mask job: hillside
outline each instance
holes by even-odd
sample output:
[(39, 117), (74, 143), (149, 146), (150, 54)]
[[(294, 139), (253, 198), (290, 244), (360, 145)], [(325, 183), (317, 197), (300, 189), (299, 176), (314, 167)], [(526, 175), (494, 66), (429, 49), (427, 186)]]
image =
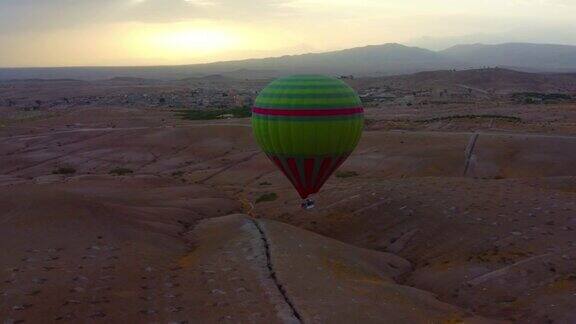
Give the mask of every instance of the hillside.
[(472, 69), (482, 67), (501, 67), (530, 72), (576, 72), (576, 46), (531, 44), (512, 43), (497, 45), (460, 45), (438, 52), (416, 47), (410, 47), (399, 44), (387, 44), (361, 47), (321, 53), (314, 53), (258, 59), (252, 59), (212, 63), (174, 66), (106, 67), (19, 68), (0, 68), (0, 80), (23, 79), (65, 79), (98, 80), (119, 77), (128, 78), (163, 79), (171, 80), (216, 75), (239, 79), (262, 79), (294, 74), (306, 74), (315, 73), (332, 75), (379, 76), (398, 75), (432, 70)]
[(372, 86), (386, 86), (394, 88), (410, 89), (414, 90), (451, 88), (452, 87), (469, 88), (482, 91), (501, 93), (526, 92), (567, 93), (576, 93), (576, 74), (567, 73), (563, 74), (553, 74), (533, 73), (523, 72), (500, 68), (492, 68), (488, 69), (481, 69), (454, 71), (455, 70), (431, 71), (421, 72), (413, 74), (369, 79), (357, 81), (365, 86), (368, 84)]
[(340, 74), (380, 75), (404, 73), (445, 68), (463, 67), (463, 64), (432, 51), (415, 47), (409, 47), (398, 44), (383, 44), (385, 45), (368, 46), (324, 53), (307, 54), (281, 57), (209, 64), (205, 65), (205, 69), (227, 70), (248, 69), (274, 71), (284, 73), (315, 73)]
[[(575, 323), (576, 253), (574, 238), (576, 198), (576, 169), (572, 167), (576, 154), (576, 104), (511, 106), (408, 107), (366, 108), (366, 115), (372, 122), (355, 152), (316, 197), (317, 208), (307, 212), (300, 210), (300, 199), (284, 177), (254, 143), (249, 120), (197, 121), (182, 120), (167, 110), (139, 109), (116, 109), (109, 106), (64, 110), (43, 116), (29, 111), (30, 118), (4, 122), (0, 132), (0, 245), (11, 250), (0, 255), (0, 314), (2, 323), (72, 322), (179, 323), (192, 319), (197, 322), (290, 323), (292, 313), (309, 323)], [(466, 113), (497, 114), (520, 117), (521, 123), (492, 118), (423, 120)], [(258, 199), (274, 192), (276, 198), (267, 202)], [(538, 126), (541, 134), (530, 132)]]
[(435, 52), (429, 50), (397, 44), (376, 45), (323, 53), (315, 53), (259, 59), (254, 59), (179, 66), (133, 67), (100, 67), (42, 68), (0, 69), (0, 79), (47, 78), (106, 79), (120, 76), (125, 77), (158, 78), (173, 79), (214, 74), (225, 74), (233, 77), (244, 78), (254, 78), (271, 77), (288, 74), (307, 73), (342, 74), (378, 75), (410, 73), (419, 71), (463, 67), (464, 65)]
[(466, 45), (458, 45), (440, 52), (439, 53), (453, 59), (467, 62), (471, 64), (475, 67), (490, 66), (511, 67), (529, 71), (544, 71), (548, 72), (561, 71), (576, 71), (576, 46), (545, 44), (515, 43), (505, 43), (507, 44), (491, 45), (478, 44)]

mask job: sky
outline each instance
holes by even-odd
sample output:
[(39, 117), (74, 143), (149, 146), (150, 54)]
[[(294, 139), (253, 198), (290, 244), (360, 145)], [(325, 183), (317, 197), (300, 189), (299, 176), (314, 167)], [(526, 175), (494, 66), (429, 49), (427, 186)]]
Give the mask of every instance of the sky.
[(189, 64), (328, 51), (353, 47), (394, 42), (437, 50), (461, 43), (486, 43), (521, 42), (552, 43), (576, 45), (576, 0), (0, 0), (0, 67), (158, 65)]

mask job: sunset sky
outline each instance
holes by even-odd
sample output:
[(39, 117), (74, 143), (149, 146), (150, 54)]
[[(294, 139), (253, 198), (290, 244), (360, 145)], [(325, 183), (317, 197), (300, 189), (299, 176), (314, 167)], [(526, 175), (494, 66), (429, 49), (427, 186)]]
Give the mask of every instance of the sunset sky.
[(394, 42), (434, 49), (442, 49), (454, 44), (475, 42), (498, 43), (510, 41), (576, 44), (576, 0), (0, 0), (0, 67), (32, 66), (145, 65), (184, 64), (333, 50), (366, 45)]

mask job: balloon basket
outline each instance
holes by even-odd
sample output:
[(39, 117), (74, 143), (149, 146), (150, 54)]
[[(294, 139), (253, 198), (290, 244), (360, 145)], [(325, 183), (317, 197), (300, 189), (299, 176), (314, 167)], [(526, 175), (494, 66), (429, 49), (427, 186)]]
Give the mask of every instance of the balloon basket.
[(309, 198), (308, 198), (304, 200), (301, 205), (302, 209), (306, 210), (310, 210), (314, 208), (315, 208), (315, 201), (313, 199)]

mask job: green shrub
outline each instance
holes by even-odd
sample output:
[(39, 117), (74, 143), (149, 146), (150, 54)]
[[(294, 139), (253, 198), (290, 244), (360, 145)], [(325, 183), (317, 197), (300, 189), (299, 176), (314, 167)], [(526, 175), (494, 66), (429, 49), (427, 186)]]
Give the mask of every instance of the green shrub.
[(51, 172), (54, 174), (56, 174), (67, 175), (76, 173), (76, 169), (75, 169), (71, 167), (61, 167)]
[(133, 170), (126, 168), (116, 168), (112, 170), (109, 173), (113, 175), (122, 176), (130, 174), (134, 173), (133, 172)]
[(251, 117), (252, 113), (250, 107), (237, 107), (239, 108), (219, 109), (207, 109), (203, 110), (197, 109), (185, 110), (181, 110), (177, 111), (177, 115), (183, 119), (190, 120), (210, 120), (230, 118), (246, 118)]
[(428, 119), (415, 121), (421, 123), (428, 123), (433, 122), (446, 121), (462, 119), (494, 119), (503, 120), (509, 122), (513, 122), (517, 123), (522, 121), (521, 118), (513, 116), (497, 115), (485, 114), (487, 115), (480, 115), (471, 114), (467, 115), (455, 115), (439, 117)]
[(527, 92), (520, 93), (514, 93), (511, 98), (518, 103), (532, 104), (541, 103), (545, 103), (565, 101), (571, 100), (573, 98), (569, 95), (560, 93), (549, 93)]
[(359, 175), (357, 172), (353, 171), (339, 171), (337, 172), (336, 173), (336, 177), (339, 178), (346, 178), (355, 177)]
[(277, 200), (278, 196), (276, 193), (267, 193), (262, 195), (256, 200), (256, 204), (260, 203), (261, 202), (269, 202)]

